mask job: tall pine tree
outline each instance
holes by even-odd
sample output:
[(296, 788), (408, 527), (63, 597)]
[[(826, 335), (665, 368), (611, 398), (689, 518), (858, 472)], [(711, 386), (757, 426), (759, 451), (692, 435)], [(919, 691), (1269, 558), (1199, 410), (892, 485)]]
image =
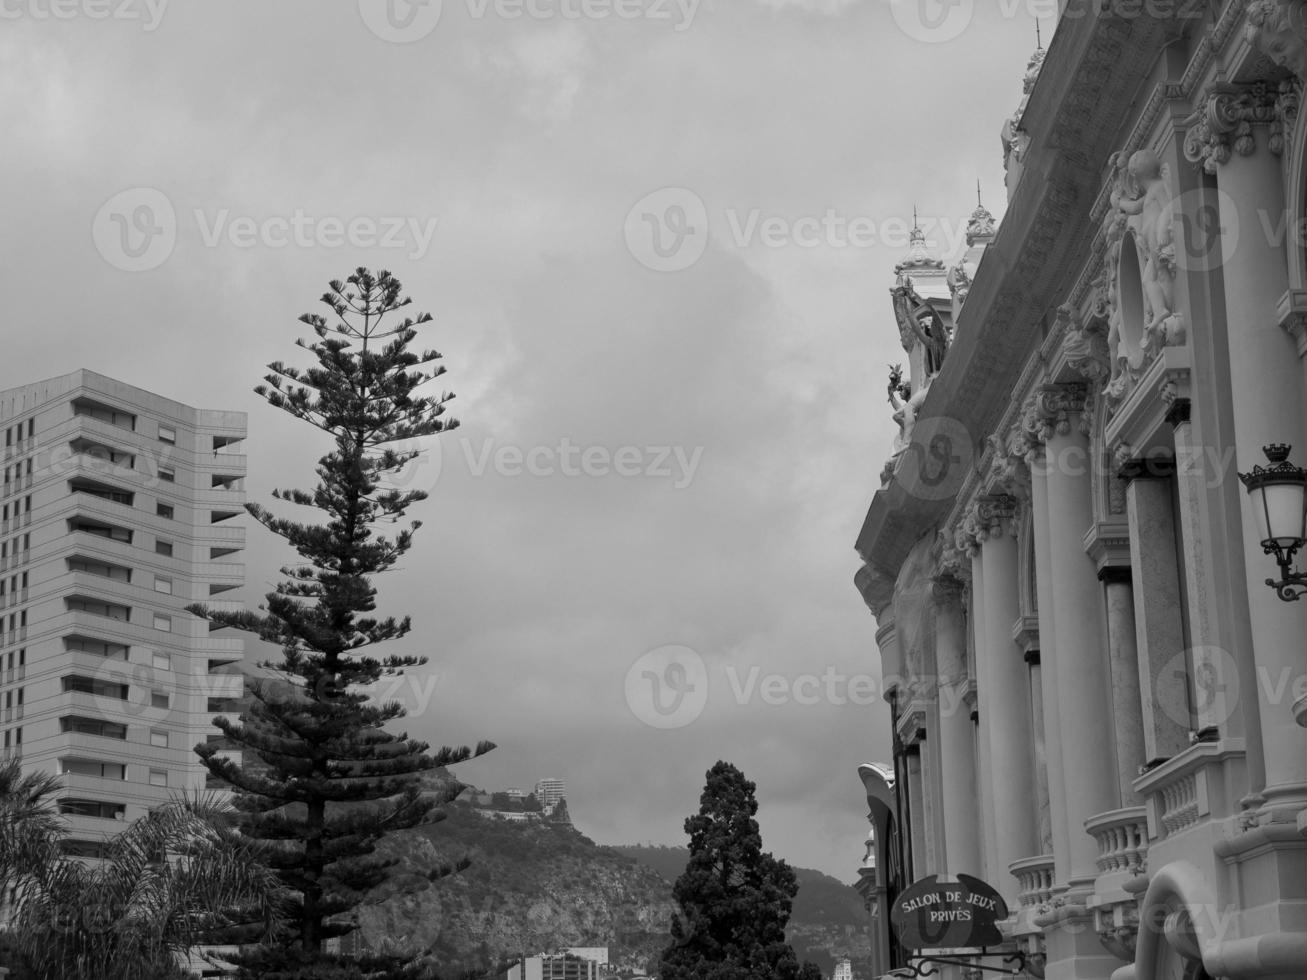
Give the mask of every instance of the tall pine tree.
[[(283, 578), (257, 613), (191, 609), (217, 625), (249, 631), (281, 646), (282, 660), (271, 664), (287, 682), (250, 684), (251, 703), (239, 721), (214, 719), (227, 744), (243, 749), (242, 764), (220, 755), (221, 742), (196, 747), (207, 770), (234, 788), (242, 833), (259, 842), (259, 853), (291, 892), (287, 942), (246, 951), (239, 959), (244, 974), (263, 978), (402, 976), (401, 961), (378, 957), (339, 962), (321, 952), (324, 941), (357, 929), (356, 909), (381, 885), (396, 862), (376, 854), (382, 837), (440, 815), (429, 813), (460, 789), (450, 782), (444, 794), (420, 793), (420, 773), (484, 754), (493, 744), (437, 750), (385, 727), (407, 713), (397, 702), (376, 703), (364, 688), (381, 679), (427, 663), (425, 656), (374, 654), (373, 647), (409, 634), (410, 618), (376, 617), (374, 576), (391, 569), (411, 547), (418, 520), (386, 537), (374, 531), (379, 522), (397, 523), (426, 492), (395, 486), (396, 475), (419, 455), (417, 440), (454, 428), (457, 422), (443, 417), (451, 394), (423, 395), (421, 387), (444, 373), (438, 352), (408, 349), (430, 314), (397, 318), (410, 302), (391, 273), (359, 270), (321, 297), (332, 316), (302, 315), (317, 340), (297, 341), (317, 362), (304, 370), (275, 361), (256, 392), (272, 406), (330, 435), (335, 447), (318, 461), (316, 488), (273, 491), (275, 500), (324, 512), (324, 523), (302, 523), (277, 516), (257, 504), (246, 505), (251, 516), (296, 549), (303, 563), (282, 569)], [(459, 869), (456, 865), (431, 873), (431, 880)]]
[(798, 883), (788, 864), (763, 851), (756, 813), (755, 785), (731, 764), (719, 760), (707, 774), (699, 813), (685, 820), (685, 830), (690, 836), (690, 861), (672, 889), (681, 914), (672, 923), (672, 941), (662, 954), (659, 973), (662, 980), (821, 980), (820, 972), (809, 962), (801, 967), (784, 935)]

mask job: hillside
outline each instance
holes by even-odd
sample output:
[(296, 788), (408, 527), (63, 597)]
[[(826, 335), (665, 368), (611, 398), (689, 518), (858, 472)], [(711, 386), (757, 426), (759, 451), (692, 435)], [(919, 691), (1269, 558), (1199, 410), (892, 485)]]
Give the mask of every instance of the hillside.
[[(670, 885), (686, 862), (685, 848), (613, 848), (599, 846), (568, 824), (499, 821), (463, 802), (447, 806), (448, 819), (409, 830), (384, 843), (381, 850), (401, 861), (385, 901), (360, 911), (363, 939), (370, 948), (414, 952), (431, 947), (445, 977), (485, 972), (515, 956), (569, 946), (608, 946), (615, 971), (629, 976), (653, 972), (667, 939), (674, 910)], [(853, 890), (818, 872), (796, 869), (801, 884), (789, 933), (797, 951), (829, 973), (836, 956), (846, 955), (861, 961), (868, 953), (860, 903)], [(415, 894), (401, 894), (405, 881), (465, 856), (472, 858), (472, 866)]]
[[(861, 899), (853, 888), (824, 873), (811, 869), (793, 868), (799, 887), (793, 904), (787, 936), (801, 959), (809, 959), (829, 977), (837, 958), (848, 957), (857, 964), (870, 957), (870, 949), (867, 928), (868, 918)], [(614, 846), (616, 851), (655, 871), (668, 882), (673, 881), (681, 874), (690, 857), (686, 847), (644, 846)]]

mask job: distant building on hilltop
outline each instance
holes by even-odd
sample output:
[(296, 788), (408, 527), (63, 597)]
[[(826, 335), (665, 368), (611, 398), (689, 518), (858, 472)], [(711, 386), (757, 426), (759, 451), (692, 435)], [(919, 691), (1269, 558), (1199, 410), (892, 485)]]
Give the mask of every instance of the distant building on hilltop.
[(546, 810), (550, 810), (565, 794), (564, 780), (558, 778), (546, 777), (537, 782), (535, 788), (535, 795), (540, 803)]
[(851, 961), (846, 958), (837, 961), (833, 971), (832, 980), (853, 980), (853, 975)]

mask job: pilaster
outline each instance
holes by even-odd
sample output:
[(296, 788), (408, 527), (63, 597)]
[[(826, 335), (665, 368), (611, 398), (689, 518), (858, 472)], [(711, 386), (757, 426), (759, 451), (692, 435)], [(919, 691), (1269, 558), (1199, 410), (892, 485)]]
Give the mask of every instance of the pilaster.
[[(1222, 236), (1221, 274), (1224, 281), (1234, 430), (1240, 469), (1250, 469), (1265, 445), (1279, 441), (1307, 449), (1307, 422), (1304, 415), (1303, 370), (1294, 338), (1282, 328), (1279, 302), (1288, 289), (1285, 247), (1262, 235)], [(1284, 120), (1297, 113), (1296, 93), (1288, 83), (1273, 90), (1264, 85), (1214, 91), (1203, 104), (1186, 138), (1186, 155), (1216, 175), (1225, 210), (1222, 221), (1255, 230), (1269, 215), (1273, 221), (1285, 214), (1284, 181), (1277, 153), (1283, 149)], [(1264, 583), (1270, 568), (1259, 541), (1258, 523), (1248, 496), (1240, 495), (1253, 656), (1258, 670), (1269, 677), (1297, 677), (1307, 673), (1307, 652), (1301, 640), (1307, 633), (1307, 607), (1302, 603), (1284, 603)], [(1259, 709), (1266, 778), (1264, 819), (1292, 821), (1307, 802), (1307, 736), (1295, 723), (1288, 699), (1258, 684)]]

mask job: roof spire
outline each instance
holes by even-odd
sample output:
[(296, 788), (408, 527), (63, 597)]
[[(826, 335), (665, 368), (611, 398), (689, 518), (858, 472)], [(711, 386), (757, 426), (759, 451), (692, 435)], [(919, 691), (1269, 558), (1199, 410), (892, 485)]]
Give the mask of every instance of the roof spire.
[(919, 230), (918, 211), (917, 207), (914, 203), (913, 210), (913, 226), (914, 230)]
[(979, 179), (977, 179), (977, 197), (978, 207), (983, 207), (983, 203), (981, 193), (981, 183)]
[(1036, 20), (1037, 50), (1042, 51), (1043, 49), (1042, 41), (1041, 22), (1037, 15)]

